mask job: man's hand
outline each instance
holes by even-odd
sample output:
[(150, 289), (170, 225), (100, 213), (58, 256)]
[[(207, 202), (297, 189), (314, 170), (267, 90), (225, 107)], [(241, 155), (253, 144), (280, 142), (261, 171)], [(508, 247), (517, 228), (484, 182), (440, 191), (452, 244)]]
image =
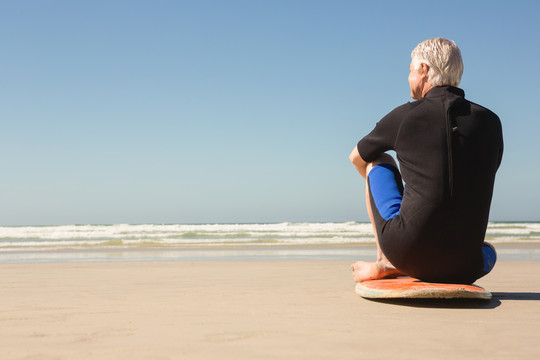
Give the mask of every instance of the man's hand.
[(355, 146), (351, 153), (349, 157), (349, 159), (356, 169), (360, 174), (362, 177), (366, 178), (367, 170), (368, 163), (364, 161), (360, 155), (356, 146)]

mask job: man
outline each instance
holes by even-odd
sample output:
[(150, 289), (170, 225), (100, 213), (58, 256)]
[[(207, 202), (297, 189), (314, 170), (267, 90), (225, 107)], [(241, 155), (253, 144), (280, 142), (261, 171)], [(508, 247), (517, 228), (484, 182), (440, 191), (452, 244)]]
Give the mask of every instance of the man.
[[(465, 99), (463, 90), (458, 88), (463, 70), (460, 50), (454, 42), (439, 37), (421, 42), (412, 52), (409, 79), (411, 96), (415, 101), (399, 106), (378, 122), (373, 130), (359, 142), (350, 155), (350, 159), (357, 170), (366, 180), (366, 201), (369, 216), (374, 228), (378, 251), (376, 262), (357, 262), (352, 265), (353, 276), (356, 282), (405, 274), (426, 281), (460, 283), (471, 283), (492, 270), (496, 259), (495, 249), (484, 241), (496, 172), (500, 164), (503, 150), (502, 130), (499, 118), (489, 110)], [(391, 150), (396, 152), (401, 174), (391, 156), (384, 153)]]

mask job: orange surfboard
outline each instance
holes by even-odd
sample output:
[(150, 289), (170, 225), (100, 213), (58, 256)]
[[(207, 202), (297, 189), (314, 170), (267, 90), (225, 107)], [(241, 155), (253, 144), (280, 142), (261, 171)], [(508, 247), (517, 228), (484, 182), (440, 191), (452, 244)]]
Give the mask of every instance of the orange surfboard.
[(481, 287), (473, 285), (435, 283), (423, 282), (417, 279), (410, 277), (400, 277), (393, 279), (388, 279), (370, 280), (362, 282), (356, 284), (355, 292), (362, 297), (370, 299), (411, 299), (415, 298), (422, 299), (476, 299), (489, 300), (492, 296), (490, 292)]

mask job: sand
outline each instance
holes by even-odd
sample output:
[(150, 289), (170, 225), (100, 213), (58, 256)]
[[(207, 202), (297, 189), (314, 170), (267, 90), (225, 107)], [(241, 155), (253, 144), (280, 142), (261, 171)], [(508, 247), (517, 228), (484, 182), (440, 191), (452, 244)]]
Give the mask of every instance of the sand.
[(324, 359), (514, 359), (537, 358), (540, 351), (540, 261), (500, 261), (492, 273), (476, 283), (494, 292), (494, 299), (488, 302), (397, 304), (365, 300), (355, 294), (348, 261), (285, 260), (279, 261), (259, 261), (131, 262), (28, 264), (0, 264), (0, 359)]

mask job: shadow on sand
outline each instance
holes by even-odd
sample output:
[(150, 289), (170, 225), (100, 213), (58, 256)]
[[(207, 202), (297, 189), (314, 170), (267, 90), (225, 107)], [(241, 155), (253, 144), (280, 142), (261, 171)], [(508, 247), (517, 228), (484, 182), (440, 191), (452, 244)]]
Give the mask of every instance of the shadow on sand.
[(412, 307), (427, 308), (437, 308), (460, 309), (493, 309), (501, 305), (501, 301), (497, 297), (493, 296), (491, 300), (467, 299), (388, 299), (384, 300), (380, 299), (368, 299), (375, 302), (395, 305)]
[(492, 292), (493, 299), (494, 298), (496, 298), (502, 301), (509, 300), (533, 300), (539, 301), (540, 299), (540, 293), (536, 292)]
[(492, 292), (492, 299), (488, 300), (468, 299), (385, 299), (371, 299), (371, 301), (402, 306), (429, 308), (481, 309), (494, 309), (501, 305), (505, 301), (513, 300), (522, 301), (540, 301), (540, 293), (534, 292)]

